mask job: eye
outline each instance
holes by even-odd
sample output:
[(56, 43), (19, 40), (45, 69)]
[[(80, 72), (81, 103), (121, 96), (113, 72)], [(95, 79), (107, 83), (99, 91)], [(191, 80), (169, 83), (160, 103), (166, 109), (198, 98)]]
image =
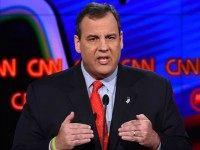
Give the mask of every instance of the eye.
[(113, 36), (109, 37), (109, 39), (116, 39), (114, 38), (116, 37)]
[(92, 37), (94, 38), (90, 38), (87, 40), (92, 42), (96, 40), (96, 38)]
[(94, 36), (91, 36), (86, 39), (90, 42), (94, 42), (98, 40), (98, 37)]
[(115, 40), (117, 38), (115, 36), (111, 35), (112, 36), (108, 36), (107, 39), (111, 40)]

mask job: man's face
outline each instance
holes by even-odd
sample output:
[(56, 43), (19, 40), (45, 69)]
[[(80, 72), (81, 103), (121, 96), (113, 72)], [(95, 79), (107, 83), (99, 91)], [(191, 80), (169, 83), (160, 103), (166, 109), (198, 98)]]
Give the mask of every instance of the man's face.
[(107, 13), (107, 15), (101, 18), (93, 18), (91, 19), (87, 16), (84, 17), (80, 25), (81, 32), (81, 36), (80, 40), (75, 34), (74, 38), (76, 51), (79, 53), (81, 53), (83, 64), (85, 68), (89, 73), (92, 76), (96, 79), (101, 79), (106, 77), (112, 74), (116, 68), (117, 67), (123, 45), (122, 33), (119, 33), (118, 28), (117, 22), (113, 15), (111, 13)]

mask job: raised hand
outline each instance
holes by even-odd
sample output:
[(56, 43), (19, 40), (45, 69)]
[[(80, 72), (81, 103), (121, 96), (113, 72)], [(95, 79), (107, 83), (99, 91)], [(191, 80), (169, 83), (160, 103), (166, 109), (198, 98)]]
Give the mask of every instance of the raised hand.
[(132, 141), (138, 142), (139, 144), (153, 149), (157, 149), (160, 143), (160, 139), (157, 133), (153, 130), (151, 122), (144, 114), (139, 114), (141, 115), (136, 115), (136, 118), (138, 119), (133, 120), (123, 123), (119, 129), (118, 128), (119, 134), (123, 140)]
[(71, 112), (65, 119), (61, 125), (61, 126), (55, 140), (56, 149), (58, 150), (65, 149), (72, 149), (76, 146), (84, 144), (90, 142), (91, 140), (94, 136), (90, 126), (85, 124), (75, 123), (71, 123), (74, 118), (74, 112)]

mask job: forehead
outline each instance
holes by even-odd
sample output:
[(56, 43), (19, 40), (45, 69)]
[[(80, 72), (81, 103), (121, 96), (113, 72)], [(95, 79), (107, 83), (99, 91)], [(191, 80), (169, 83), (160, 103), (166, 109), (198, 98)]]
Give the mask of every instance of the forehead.
[(118, 25), (116, 20), (112, 13), (107, 13), (106, 15), (100, 18), (90, 18), (89, 16), (85, 16), (81, 22), (80, 26), (81, 32), (82, 35), (95, 34), (103, 34), (116, 33), (116, 35), (119, 31), (118, 30)]

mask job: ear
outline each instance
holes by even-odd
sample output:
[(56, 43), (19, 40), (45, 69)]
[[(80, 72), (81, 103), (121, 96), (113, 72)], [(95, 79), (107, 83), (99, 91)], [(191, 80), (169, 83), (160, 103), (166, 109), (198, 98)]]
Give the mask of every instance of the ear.
[(80, 40), (78, 36), (76, 35), (74, 35), (74, 40), (75, 48), (77, 53), (81, 53), (80, 44)]
[(123, 48), (123, 31), (121, 31), (120, 34), (120, 46), (122, 50)]

